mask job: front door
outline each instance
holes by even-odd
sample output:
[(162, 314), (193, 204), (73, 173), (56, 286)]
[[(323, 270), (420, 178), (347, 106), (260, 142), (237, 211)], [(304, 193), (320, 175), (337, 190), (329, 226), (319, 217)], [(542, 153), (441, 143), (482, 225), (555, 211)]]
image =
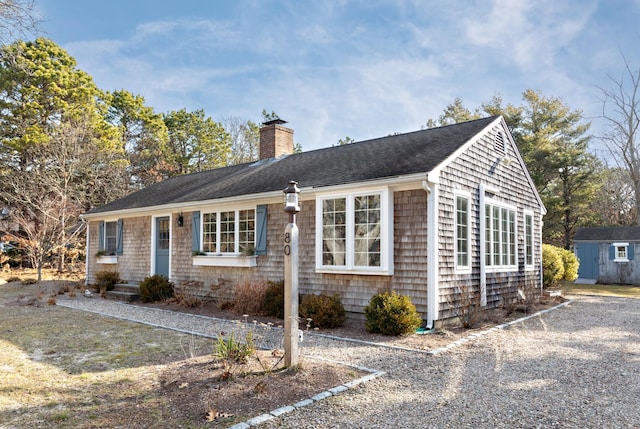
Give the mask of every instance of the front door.
[(155, 227), (156, 234), (155, 239), (155, 274), (161, 275), (169, 277), (169, 266), (170, 244), (170, 217), (159, 217), (154, 221), (156, 222)]

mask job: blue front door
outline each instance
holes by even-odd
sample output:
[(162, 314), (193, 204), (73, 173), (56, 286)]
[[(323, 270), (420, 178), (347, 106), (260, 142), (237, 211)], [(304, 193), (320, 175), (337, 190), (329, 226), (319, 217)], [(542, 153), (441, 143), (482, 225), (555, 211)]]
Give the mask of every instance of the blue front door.
[(578, 277), (582, 279), (592, 279), (597, 280), (599, 276), (599, 243), (576, 243), (576, 254), (579, 260), (579, 264)]
[(169, 277), (169, 266), (170, 244), (170, 217), (156, 217), (155, 256), (155, 274), (157, 274)]

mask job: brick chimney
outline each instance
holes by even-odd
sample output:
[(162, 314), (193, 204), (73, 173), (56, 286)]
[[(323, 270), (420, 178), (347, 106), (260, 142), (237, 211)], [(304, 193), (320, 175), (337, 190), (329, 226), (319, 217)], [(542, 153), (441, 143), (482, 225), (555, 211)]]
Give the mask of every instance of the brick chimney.
[(294, 150), (293, 135), (293, 130), (282, 125), (288, 122), (280, 119), (277, 119), (265, 122), (260, 130), (260, 160), (293, 154)]

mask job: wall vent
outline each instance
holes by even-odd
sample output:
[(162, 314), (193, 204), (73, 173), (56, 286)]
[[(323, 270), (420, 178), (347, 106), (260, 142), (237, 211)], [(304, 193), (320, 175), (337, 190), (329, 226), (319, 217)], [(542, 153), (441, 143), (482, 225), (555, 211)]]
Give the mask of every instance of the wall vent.
[(502, 155), (506, 154), (505, 153), (505, 144), (504, 137), (503, 133), (500, 131), (496, 134), (495, 138), (494, 147), (496, 151), (497, 152)]

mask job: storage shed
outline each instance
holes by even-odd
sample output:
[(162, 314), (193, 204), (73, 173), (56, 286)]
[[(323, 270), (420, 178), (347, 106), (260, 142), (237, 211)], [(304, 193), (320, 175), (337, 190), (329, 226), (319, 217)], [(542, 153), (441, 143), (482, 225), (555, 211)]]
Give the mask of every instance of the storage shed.
[(587, 283), (616, 284), (640, 284), (640, 261), (635, 256), (640, 246), (640, 226), (625, 226), (623, 227), (605, 227), (583, 228), (578, 229), (574, 237), (574, 252), (580, 262), (577, 282)]

